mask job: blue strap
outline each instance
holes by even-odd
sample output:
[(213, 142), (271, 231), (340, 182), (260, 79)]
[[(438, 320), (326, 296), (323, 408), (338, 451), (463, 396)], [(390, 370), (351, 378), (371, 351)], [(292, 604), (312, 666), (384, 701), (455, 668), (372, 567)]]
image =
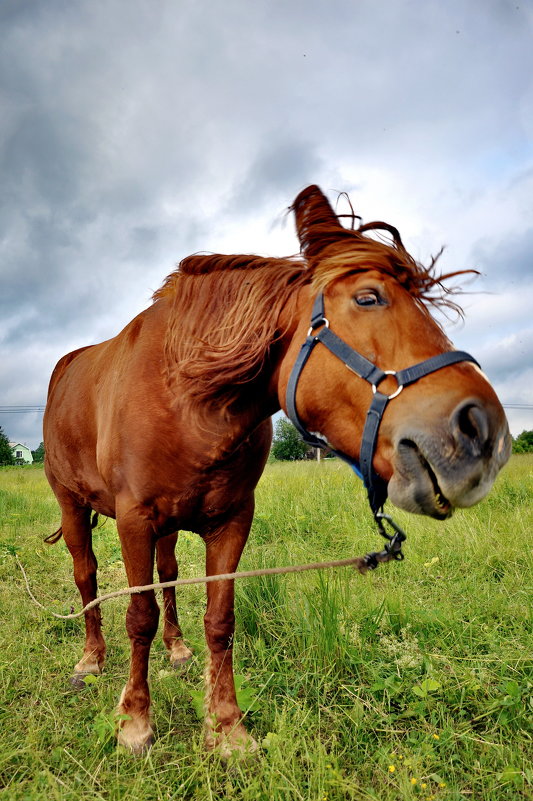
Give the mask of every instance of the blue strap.
[(469, 354), (463, 351), (449, 351), (437, 355), (408, 368), (401, 370), (396, 373), (396, 379), (399, 385), (407, 386), (415, 382), (421, 378), (446, 366), (465, 361), (473, 363), (479, 367), (479, 363)]
[(319, 293), (316, 297), (313, 305), (311, 317), (311, 321), (310, 325), (313, 330), (325, 321), (325, 313), (324, 298), (323, 293)]
[(359, 465), (355, 462), (351, 460), (347, 462), (354, 472), (358, 478), (362, 481), (364, 481)]
[(352, 348), (328, 328), (324, 327), (320, 331), (315, 337), (321, 342), (353, 372), (365, 380), (372, 384), (378, 384), (385, 376), (384, 370), (382, 370)]
[[(350, 458), (345, 454), (330, 447), (327, 442), (311, 434), (304, 426), (298, 414), (296, 404), (296, 394), (299, 378), (302, 370), (319, 340), (317, 336), (308, 336), (302, 346), (290, 374), (286, 392), (286, 403), (288, 416), (298, 431), (304, 442), (314, 447), (322, 448), (328, 448), (337, 456), (347, 463), (360, 479), (364, 481), (363, 476), (358, 463)], [(322, 310), (313, 308), (313, 315), (319, 322), (323, 322), (323, 300), (322, 303)]]
[(308, 432), (301, 421), (298, 414), (296, 406), (296, 390), (301, 372), (318, 341), (316, 337), (312, 336), (308, 336), (302, 346), (291, 372), (288, 383), (286, 393), (286, 405), (289, 418), (295, 426), (303, 440), (307, 443), (315, 447), (326, 447), (326, 443)]
[(386, 484), (373, 469), (372, 462), (377, 442), (378, 431), (384, 411), (389, 401), (389, 397), (377, 391), (373, 396), (372, 402), (368, 411), (362, 437), (359, 456), (363, 481), (368, 493), (369, 503), (374, 514), (382, 508), (387, 496)]

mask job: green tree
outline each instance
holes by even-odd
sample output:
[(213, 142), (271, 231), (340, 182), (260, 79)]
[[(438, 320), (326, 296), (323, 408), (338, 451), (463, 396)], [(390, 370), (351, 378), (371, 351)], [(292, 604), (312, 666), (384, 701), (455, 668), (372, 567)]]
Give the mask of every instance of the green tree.
[(0, 425), (0, 465), (13, 465), (15, 461), (11, 448), (9, 445), (9, 440), (7, 436)]
[(524, 431), (516, 437), (513, 441), (513, 453), (526, 453), (533, 452), (533, 430)]
[(45, 451), (44, 442), (43, 443), (42, 441), (36, 450), (32, 450), (32, 455), (35, 463), (36, 462), (43, 462), (44, 460)]
[(281, 418), (276, 422), (272, 450), (272, 455), (279, 460), (298, 460), (305, 459), (309, 451), (309, 446), (304, 443), (293, 424), (287, 418)]

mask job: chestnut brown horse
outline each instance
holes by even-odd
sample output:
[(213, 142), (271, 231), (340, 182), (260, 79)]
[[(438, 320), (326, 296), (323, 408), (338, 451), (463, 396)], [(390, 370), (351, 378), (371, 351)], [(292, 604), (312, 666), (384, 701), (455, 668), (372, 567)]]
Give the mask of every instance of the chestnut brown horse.
[[(155, 559), (161, 582), (177, 578), (174, 550), (179, 528), (197, 532), (205, 542), (207, 575), (235, 572), (250, 529), (254, 510), (254, 490), (265, 465), (271, 441), (271, 414), (284, 407), (289, 377), (306, 336), (315, 299), (321, 292), (330, 330), (383, 371), (400, 370), (454, 349), (428, 310), (433, 302), (446, 301), (440, 278), (411, 259), (394, 228), (381, 223), (351, 231), (342, 226), (319, 187), (310, 186), (299, 195), (293, 206), (302, 255), (299, 259), (263, 258), (255, 256), (194, 255), (184, 259), (154, 296), (154, 302), (112, 340), (73, 352), (61, 359), (52, 376), (45, 418), (46, 473), (62, 510), (61, 527), (51, 541), (63, 536), (74, 562), (74, 577), (85, 605), (97, 596), (96, 561), (92, 547), (91, 516), (93, 511), (116, 519), (129, 586), (151, 584)], [(406, 510), (442, 518), (482, 499), (510, 452), (510, 436), (502, 407), (484, 374), (472, 361), (463, 360), (426, 375), (399, 394), (393, 376), (380, 377), (380, 390), (395, 396), (384, 410), (371, 465), (394, 503)], [(325, 347), (316, 346), (298, 377), (296, 400), (300, 424), (356, 463), (373, 388)], [(206, 744), (223, 754), (257, 747), (244, 728), (233, 682), (234, 586), (229, 580), (208, 583), (205, 629), (209, 655), (206, 671)], [(120, 699), (119, 742), (134, 752), (146, 750), (152, 739), (148, 669), (150, 647), (158, 626), (159, 610), (153, 590), (131, 596), (126, 620), (131, 646), (130, 675)], [(85, 614), (86, 638), (84, 653), (74, 669), (74, 682), (103, 669), (105, 652), (98, 606)], [(164, 590), (164, 641), (174, 666), (190, 658), (178, 621), (174, 590)], [(368, 227), (383, 227), (395, 235), (390, 245), (366, 235)]]

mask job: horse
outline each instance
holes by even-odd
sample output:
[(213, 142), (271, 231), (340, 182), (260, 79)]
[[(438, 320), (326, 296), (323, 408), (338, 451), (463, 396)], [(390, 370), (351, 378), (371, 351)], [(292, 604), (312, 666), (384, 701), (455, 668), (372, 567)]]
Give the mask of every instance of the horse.
[[(472, 506), (486, 495), (510, 453), (510, 437), (504, 411), (490, 383), (473, 358), (454, 349), (430, 311), (435, 304), (455, 305), (432, 261), (428, 269), (411, 258), (394, 226), (380, 222), (349, 228), (341, 223), (323, 192), (315, 185), (305, 188), (292, 204), (301, 254), (286, 259), (250, 255), (195, 254), (184, 258), (153, 295), (153, 302), (112, 339), (65, 355), (53, 370), (44, 420), (45, 472), (61, 509), (61, 526), (48, 542), (63, 538), (73, 558), (74, 577), (84, 605), (97, 598), (97, 563), (92, 546), (93, 513), (115, 518), (129, 586), (150, 585), (155, 561), (161, 583), (177, 579), (175, 547), (180, 528), (198, 533), (205, 543), (207, 575), (235, 572), (249, 533), (254, 512), (254, 491), (268, 457), (272, 434), (271, 416), (282, 408), (311, 439), (334, 450), (356, 468), (361, 458), (368, 406), (378, 397), (384, 398), (375, 429), (366, 477), (378, 487), (376, 509), (387, 495), (401, 509), (443, 520), (456, 508)], [(205, 744), (225, 757), (236, 751), (253, 752), (258, 746), (245, 728), (236, 697), (232, 665), (234, 626), (234, 588), (232, 579), (208, 582), (204, 625), (208, 654), (205, 676)], [(125, 623), (131, 644), (130, 673), (118, 704), (118, 743), (134, 753), (144, 753), (153, 741), (148, 680), (149, 651), (158, 627), (159, 609), (153, 590), (131, 595)], [(85, 613), (86, 645), (72, 677), (74, 685), (103, 670), (106, 649), (98, 605)], [(178, 621), (174, 590), (163, 590), (163, 638), (171, 664), (177, 667), (191, 658)], [(410, 365), (431, 364), (417, 376)], [(329, 346), (333, 337), (343, 344), (339, 352)]]

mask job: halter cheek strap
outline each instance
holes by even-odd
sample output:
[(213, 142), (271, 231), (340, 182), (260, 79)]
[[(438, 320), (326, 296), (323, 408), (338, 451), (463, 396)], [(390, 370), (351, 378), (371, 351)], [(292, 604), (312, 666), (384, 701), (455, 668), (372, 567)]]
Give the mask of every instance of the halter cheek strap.
[[(316, 297), (313, 307), (310, 326), (306, 339), (301, 348), (290, 375), (286, 393), (286, 403), (288, 416), (306, 443), (319, 448), (329, 447), (332, 452), (347, 462), (363, 481), (367, 491), (369, 503), (381, 533), (390, 540), (403, 533), (390, 517), (383, 514), (382, 509), (387, 497), (387, 484), (375, 471), (372, 464), (377, 442), (379, 428), (385, 409), (390, 401), (397, 397), (405, 387), (438, 370), (459, 362), (470, 362), (479, 366), (477, 361), (469, 354), (463, 351), (451, 351), (442, 353), (400, 371), (382, 370), (342, 340), (330, 329), (328, 320), (325, 315), (323, 293)], [(307, 430), (299, 417), (296, 406), (296, 391), (301, 373), (315, 347), (319, 342), (323, 344), (327, 349), (342, 361), (348, 369), (371, 384), (373, 392), (372, 402), (368, 410), (361, 440), (359, 463), (341, 451), (333, 449), (323, 439)], [(379, 384), (388, 376), (393, 376), (398, 384), (396, 389), (390, 396), (378, 391)], [(383, 520), (389, 522), (395, 532), (394, 537), (387, 535), (383, 527)]]

